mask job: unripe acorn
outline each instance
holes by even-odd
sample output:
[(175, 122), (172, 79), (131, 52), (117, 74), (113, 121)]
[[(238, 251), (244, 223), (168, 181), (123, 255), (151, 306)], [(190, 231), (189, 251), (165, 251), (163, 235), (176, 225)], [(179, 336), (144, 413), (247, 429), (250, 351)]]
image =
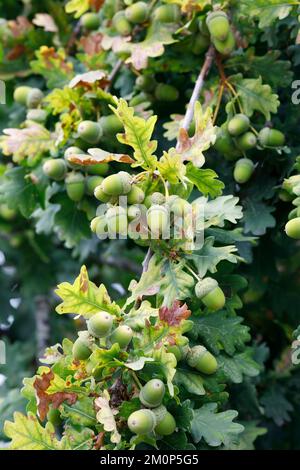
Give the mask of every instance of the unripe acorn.
[(142, 404), (150, 408), (155, 408), (161, 405), (163, 398), (165, 394), (165, 386), (163, 382), (159, 379), (152, 379), (144, 385), (140, 391), (139, 398)]
[(168, 210), (163, 206), (157, 205), (153, 205), (148, 209), (147, 214), (147, 223), (150, 230), (154, 237), (156, 238), (162, 234), (163, 232), (167, 230), (169, 223), (169, 217)]
[(27, 86), (20, 86), (15, 89), (13, 97), (15, 102), (25, 106), (27, 102), (27, 99), (28, 95), (32, 88)]
[(217, 361), (213, 355), (203, 346), (198, 345), (192, 348), (187, 355), (187, 362), (190, 367), (194, 368), (200, 372), (209, 375), (215, 373), (218, 367)]
[(152, 205), (162, 205), (164, 204), (166, 200), (165, 195), (159, 192), (154, 192), (153, 194), (149, 196), (149, 200), (150, 204), (149, 207)]
[(102, 183), (101, 187), (104, 193), (108, 195), (113, 196), (125, 195), (129, 193), (131, 189), (131, 176), (127, 173), (122, 171), (120, 172), (106, 177)]
[(279, 147), (283, 146), (285, 142), (285, 138), (284, 134), (280, 131), (278, 130), (265, 127), (260, 131), (259, 136), (259, 141), (262, 146), (271, 147)]
[(29, 120), (42, 124), (46, 121), (47, 117), (47, 113), (45, 110), (39, 109), (29, 109), (27, 113), (26, 119)]
[(126, 17), (124, 11), (118, 11), (113, 17), (112, 22), (115, 29), (120, 35), (124, 36), (128, 36), (130, 35), (132, 30), (132, 26)]
[(137, 186), (136, 185), (132, 185), (130, 192), (127, 195), (127, 200), (128, 204), (132, 205), (135, 204), (140, 204), (144, 201), (145, 197), (145, 194), (143, 190)]
[(179, 197), (177, 197), (172, 202), (170, 206), (170, 211), (173, 212), (174, 215), (178, 217), (183, 217), (184, 215), (188, 215), (191, 209), (189, 202)]
[(287, 223), (285, 227), (285, 231), (288, 236), (293, 239), (300, 240), (300, 217), (298, 217), (293, 219), (288, 222)]
[(147, 20), (149, 11), (147, 3), (146, 3), (142, 1), (139, 1), (127, 7), (125, 11), (125, 15), (127, 19), (127, 20), (134, 24), (140, 24), (146, 21)]
[(103, 215), (93, 218), (90, 225), (92, 232), (96, 234), (101, 240), (103, 237), (106, 238), (108, 232), (107, 223), (106, 217)]
[(94, 193), (95, 198), (100, 201), (104, 203), (106, 203), (110, 201), (111, 197), (110, 195), (105, 194), (102, 188), (102, 182), (101, 185), (96, 187)]
[(177, 89), (174, 86), (162, 83), (160, 83), (156, 86), (155, 91), (155, 96), (157, 100), (162, 101), (170, 102), (175, 101), (179, 98), (179, 93)]
[(117, 234), (126, 235), (128, 230), (128, 224), (127, 213), (126, 209), (120, 206), (114, 206), (107, 210), (106, 217), (108, 229), (111, 234)]
[(98, 14), (94, 13), (85, 13), (81, 18), (81, 22), (84, 27), (85, 28), (92, 31), (92, 30), (96, 30), (99, 28), (100, 24), (100, 18)]
[(94, 192), (97, 187), (100, 186), (103, 181), (103, 177), (95, 175), (93, 176), (89, 176), (86, 180), (86, 191), (88, 195), (94, 195)]
[(110, 332), (112, 328), (113, 322), (113, 317), (109, 313), (104, 311), (100, 311), (92, 316), (87, 322), (88, 330), (91, 335), (98, 338), (106, 337)]
[(132, 221), (136, 219), (140, 218), (141, 214), (141, 212), (138, 206), (134, 205), (132, 206), (130, 206), (127, 211), (128, 220), (131, 221)]
[(147, 92), (152, 92), (155, 88), (157, 84), (157, 83), (154, 77), (149, 75), (141, 75), (137, 77), (135, 84), (137, 89)]
[(102, 136), (102, 130), (100, 125), (96, 122), (86, 120), (81, 122), (78, 127), (78, 133), (79, 137), (85, 141), (90, 144), (97, 144), (101, 138)]
[(176, 422), (172, 414), (167, 411), (167, 412), (162, 420), (156, 425), (155, 429), (154, 429), (156, 434), (158, 434), (162, 436), (167, 436), (173, 434), (176, 428)]
[(132, 330), (129, 326), (125, 325), (121, 325), (115, 329), (112, 333), (110, 339), (112, 344), (117, 343), (118, 343), (121, 349), (125, 349), (129, 344), (132, 339), (133, 335), (133, 331)]
[(252, 175), (255, 167), (253, 162), (250, 159), (246, 158), (242, 158), (236, 162), (234, 170), (234, 179), (237, 183), (242, 184), (248, 182)]
[(235, 147), (232, 139), (229, 133), (225, 130), (221, 128), (219, 128), (217, 132), (217, 138), (214, 147), (217, 151), (223, 154), (230, 154), (235, 151)]
[(291, 220), (297, 218), (299, 215), (300, 217), (299, 208), (294, 208), (288, 215), (288, 220)]
[(171, 5), (162, 5), (156, 8), (153, 13), (153, 19), (154, 21), (158, 21), (162, 23), (167, 23), (178, 22), (180, 19), (180, 10), (178, 6), (174, 4), (169, 4)]
[(71, 156), (74, 155), (79, 155), (85, 153), (80, 148), (75, 146), (71, 146), (65, 150), (64, 156), (66, 159)]
[(103, 116), (100, 118), (99, 123), (101, 126), (103, 134), (103, 136), (111, 135), (115, 135), (123, 130), (123, 124), (115, 114), (110, 114), (112, 115)]
[(29, 92), (27, 96), (26, 105), (29, 109), (37, 108), (41, 102), (43, 100), (44, 96), (43, 92), (37, 88), (32, 88)]
[(156, 420), (154, 415), (151, 410), (146, 409), (142, 409), (134, 412), (129, 416), (127, 424), (131, 432), (135, 434), (140, 435), (147, 434), (153, 431), (153, 430), (156, 425)]
[(204, 34), (199, 33), (195, 36), (192, 50), (193, 54), (198, 55), (200, 55), (204, 53), (208, 48), (210, 44), (210, 40), (209, 37), (202, 35)]
[(280, 200), (284, 202), (289, 202), (293, 200), (294, 196), (290, 194), (287, 190), (281, 188), (278, 194)]
[(195, 293), (198, 298), (201, 299), (204, 304), (209, 310), (214, 311), (220, 310), (224, 307), (226, 300), (223, 292), (221, 288), (219, 287), (218, 282), (214, 279), (208, 277), (196, 283), (195, 289)]
[(250, 132), (247, 132), (241, 136), (237, 139), (237, 144), (240, 149), (246, 151), (252, 149), (256, 146), (257, 142), (257, 139), (254, 133)]
[(217, 51), (221, 54), (225, 56), (229, 55), (234, 51), (235, 47), (235, 39), (233, 34), (231, 30), (230, 30), (228, 35), (225, 41), (220, 41), (216, 38), (212, 38), (213, 43)]
[(168, 346), (168, 351), (169, 353), (173, 353), (176, 358), (177, 362), (179, 362), (184, 359), (185, 359), (189, 349), (188, 345), (180, 346), (178, 345)]
[(70, 173), (66, 178), (65, 180), (66, 184), (66, 191), (70, 199), (75, 202), (79, 202), (83, 197), (85, 192), (85, 180), (84, 176), (80, 173)]
[(74, 360), (85, 360), (89, 358), (92, 352), (91, 350), (80, 337), (73, 343), (72, 353)]
[(57, 181), (63, 180), (65, 176), (67, 171), (66, 162), (62, 159), (49, 159), (44, 163), (43, 167), (43, 171), (46, 176)]
[(250, 121), (248, 117), (246, 115), (242, 114), (237, 114), (229, 121), (228, 126), (228, 131), (231, 135), (236, 136), (238, 136), (244, 133), (249, 129), (250, 125)]
[(109, 164), (105, 162), (101, 163), (98, 163), (86, 166), (85, 168), (87, 172), (88, 173), (94, 175), (104, 176), (108, 173), (109, 169)]
[(230, 30), (230, 26), (227, 14), (221, 11), (215, 11), (210, 13), (207, 16), (206, 23), (211, 36), (219, 41), (225, 41), (227, 38), (229, 34)]

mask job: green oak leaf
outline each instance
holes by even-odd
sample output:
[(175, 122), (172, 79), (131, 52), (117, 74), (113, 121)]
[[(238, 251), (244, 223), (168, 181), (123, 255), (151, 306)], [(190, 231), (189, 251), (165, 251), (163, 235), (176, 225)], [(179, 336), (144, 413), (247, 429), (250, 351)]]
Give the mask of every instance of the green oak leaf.
[(209, 195), (213, 198), (221, 195), (223, 190), (225, 186), (223, 182), (218, 179), (218, 175), (213, 170), (209, 169), (201, 169), (194, 166), (192, 162), (187, 164), (186, 173), (186, 177), (194, 184), (195, 184), (199, 191), (205, 196)]
[(181, 367), (176, 367), (175, 383), (178, 385), (182, 385), (189, 393), (201, 396), (206, 394), (205, 389), (203, 385), (204, 381), (200, 373), (196, 371), (192, 371), (185, 369)]
[(243, 380), (243, 376), (255, 377), (259, 374), (261, 370), (261, 366), (253, 359), (253, 352), (252, 348), (248, 348), (244, 351), (236, 354), (232, 357), (222, 354), (218, 356), (218, 365), (222, 370), (228, 380), (234, 383), (241, 383)]
[(274, 210), (274, 208), (269, 206), (263, 202), (247, 198), (244, 202), (244, 232), (259, 236), (264, 235), (268, 228), (272, 228), (276, 226), (276, 221), (272, 213)]

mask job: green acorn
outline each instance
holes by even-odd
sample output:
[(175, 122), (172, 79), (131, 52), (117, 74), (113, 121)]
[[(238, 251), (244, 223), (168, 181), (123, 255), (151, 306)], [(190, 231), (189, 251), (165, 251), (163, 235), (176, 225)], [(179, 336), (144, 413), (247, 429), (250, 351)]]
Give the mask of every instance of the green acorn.
[(109, 313), (104, 311), (100, 311), (92, 316), (87, 322), (88, 330), (91, 335), (98, 338), (107, 337), (110, 332), (112, 328), (113, 322), (113, 317)]
[(94, 195), (94, 192), (96, 188), (102, 184), (104, 178), (101, 176), (93, 175), (95, 176), (90, 176), (86, 178), (86, 191), (88, 195)]
[(293, 239), (300, 240), (300, 217), (296, 217), (288, 222), (287, 223), (285, 227), (285, 231), (288, 236)]
[(112, 344), (117, 343), (118, 343), (121, 349), (123, 349), (127, 348), (127, 347), (131, 341), (133, 336), (133, 332), (131, 328), (129, 326), (125, 325), (121, 325), (115, 329), (112, 333), (110, 339)]
[(127, 195), (127, 200), (128, 204), (132, 205), (136, 204), (140, 204), (144, 201), (145, 197), (145, 194), (143, 190), (137, 186), (136, 185), (132, 185), (130, 192)]
[(174, 433), (176, 429), (176, 422), (172, 414), (167, 411), (165, 415), (156, 426), (154, 430), (155, 430), (155, 433), (162, 436), (166, 436), (170, 435)]
[(142, 404), (150, 408), (154, 408), (160, 406), (162, 402), (163, 398), (165, 394), (165, 386), (163, 382), (159, 379), (152, 379), (144, 385), (140, 391), (139, 398)]
[(131, 221), (135, 220), (140, 218), (141, 212), (138, 206), (134, 205), (132, 206), (130, 206), (127, 211), (128, 220)]
[(74, 360), (78, 361), (81, 360), (85, 360), (89, 358), (92, 352), (91, 350), (81, 338), (79, 338), (73, 343), (72, 353)]
[(32, 88), (27, 86), (20, 86), (15, 89), (13, 97), (15, 102), (16, 102), (22, 105), (26, 106), (28, 95)]
[(189, 349), (188, 345), (187, 344), (182, 346), (177, 345), (173, 345), (168, 347), (168, 352), (174, 354), (174, 355), (176, 358), (177, 362), (181, 362), (180, 361), (185, 359)]
[(251, 160), (247, 158), (242, 158), (236, 162), (234, 170), (234, 178), (237, 183), (242, 184), (248, 182), (252, 175), (254, 171), (255, 167), (254, 163)]
[(186, 213), (186, 215), (190, 213), (191, 211), (191, 205), (186, 200), (179, 197), (177, 197), (171, 202), (170, 207), (170, 211), (177, 217), (183, 217)]
[(105, 176), (108, 173), (109, 169), (109, 164), (105, 162), (101, 163), (98, 163), (85, 166), (85, 170), (86, 170), (88, 174), (101, 176)]
[(28, 93), (26, 102), (26, 106), (31, 109), (36, 108), (39, 106), (44, 97), (44, 95), (42, 91), (37, 88), (32, 88)]
[(84, 176), (80, 173), (71, 172), (65, 179), (66, 185), (66, 189), (68, 196), (71, 200), (75, 202), (79, 202), (83, 197), (85, 192), (85, 180)]
[(227, 56), (231, 54), (234, 50), (236, 45), (234, 36), (231, 30), (230, 29), (228, 36), (224, 42), (222, 41), (217, 40), (216, 38), (212, 38), (213, 43), (217, 51), (221, 54), (225, 56)]
[(103, 135), (104, 136), (110, 136), (115, 135), (118, 133), (122, 132), (124, 128), (122, 123), (119, 119), (115, 114), (110, 114), (112, 115), (103, 116), (100, 118), (99, 123), (102, 129)]
[(142, 409), (134, 412), (129, 416), (127, 424), (131, 432), (138, 435), (142, 435), (147, 434), (153, 431), (153, 430), (156, 425), (156, 420), (154, 415), (151, 410), (146, 409)]
[(169, 217), (168, 210), (164, 206), (158, 205), (152, 205), (147, 212), (147, 223), (152, 235), (156, 238), (163, 234), (167, 229), (169, 225)]
[(192, 348), (187, 355), (187, 362), (190, 367), (194, 368), (200, 372), (205, 374), (210, 375), (216, 372), (218, 365), (216, 360), (214, 356), (203, 346), (198, 345)]
[(241, 136), (237, 139), (237, 144), (240, 149), (246, 151), (254, 148), (257, 144), (257, 139), (254, 133), (250, 132), (247, 132)]
[(192, 49), (193, 54), (198, 55), (200, 55), (207, 51), (208, 48), (210, 44), (210, 40), (209, 37), (202, 35), (204, 34), (199, 33), (195, 35), (193, 44)]
[(179, 21), (180, 19), (180, 9), (178, 5), (172, 4), (168, 4), (170, 5), (162, 5), (156, 8), (153, 12), (153, 20), (156, 21), (163, 23), (175, 23)]
[(108, 230), (106, 217), (103, 215), (99, 216), (98, 216), (92, 219), (90, 226), (91, 226), (91, 231), (97, 235), (100, 239), (106, 238), (107, 236)]
[(210, 33), (213, 38), (223, 42), (227, 39), (230, 31), (230, 26), (228, 18), (225, 12), (219, 11), (215, 11), (208, 14), (206, 21), (207, 26)]
[(48, 159), (43, 165), (43, 171), (45, 175), (54, 180), (57, 181), (63, 180), (66, 174), (67, 170), (67, 169), (65, 161), (62, 159)]
[(217, 280), (208, 277), (196, 283), (195, 289), (195, 293), (197, 298), (201, 299), (208, 309), (212, 311), (216, 311), (221, 309), (224, 307), (226, 300), (224, 294), (222, 290), (219, 286)]
[(259, 136), (259, 141), (262, 146), (269, 147), (282, 147), (285, 143), (285, 137), (283, 133), (281, 131), (267, 127), (265, 127), (260, 131)]
[(126, 8), (125, 11), (125, 15), (128, 21), (129, 21), (134, 24), (139, 24), (143, 23), (147, 20), (149, 12), (148, 4), (142, 1), (137, 1), (139, 2), (134, 3)]
[(45, 123), (45, 122), (47, 118), (47, 113), (45, 110), (39, 109), (31, 109), (29, 110), (28, 111), (26, 117), (27, 120), (30, 120), (38, 123), (41, 124)]
[(169, 102), (176, 101), (179, 97), (179, 93), (177, 89), (174, 86), (162, 83), (160, 83), (156, 86), (155, 91), (155, 96), (158, 101), (162, 101)]
[(96, 199), (104, 203), (106, 203), (110, 201), (111, 197), (110, 195), (105, 194), (102, 188), (102, 182), (101, 185), (96, 187), (94, 191), (94, 195)]
[(279, 199), (284, 202), (289, 202), (293, 200), (294, 196), (288, 192), (288, 191), (284, 189), (280, 189), (280, 190), (278, 194)]
[(96, 30), (99, 28), (100, 24), (100, 18), (98, 14), (94, 13), (85, 13), (81, 18), (81, 22), (84, 28), (85, 28), (91, 31)]
[(155, 88), (157, 84), (157, 83), (154, 77), (149, 75), (141, 75), (137, 77), (135, 84), (137, 89), (147, 92), (149, 92), (151, 93)]
[(238, 136), (244, 133), (249, 129), (250, 125), (250, 122), (249, 117), (243, 114), (236, 114), (228, 123), (228, 132), (233, 136)]
[(121, 171), (121, 172), (106, 177), (102, 183), (101, 187), (104, 193), (111, 196), (116, 196), (125, 195), (129, 193), (131, 189), (131, 175), (125, 172)]
[(132, 30), (132, 26), (131, 24), (126, 17), (124, 11), (117, 11), (113, 17), (112, 22), (115, 29), (121, 36), (128, 36), (131, 34)]
[(222, 154), (226, 154), (228, 155), (235, 154), (236, 150), (232, 138), (228, 132), (224, 129), (223, 128), (219, 128), (217, 132), (217, 137), (214, 146), (215, 149)]
[(86, 120), (81, 122), (78, 127), (78, 134), (81, 139), (90, 144), (97, 144), (100, 140), (102, 136), (102, 129), (99, 123), (91, 121)]
[(107, 225), (109, 230), (110, 235), (111, 234), (117, 234), (126, 235), (128, 230), (128, 224), (127, 213), (126, 209), (120, 206), (115, 206), (110, 208), (109, 208), (106, 214)]

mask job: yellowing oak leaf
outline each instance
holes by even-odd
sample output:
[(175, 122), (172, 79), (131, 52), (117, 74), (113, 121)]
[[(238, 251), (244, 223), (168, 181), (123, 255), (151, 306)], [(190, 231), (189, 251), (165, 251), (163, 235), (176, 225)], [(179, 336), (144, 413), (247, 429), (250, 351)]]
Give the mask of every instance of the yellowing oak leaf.
[(163, 155), (157, 164), (157, 167), (162, 177), (172, 184), (176, 184), (180, 181), (185, 182), (186, 167), (182, 162), (181, 155), (172, 147), (168, 152), (164, 152)]
[(73, 285), (67, 282), (61, 283), (55, 292), (63, 301), (56, 309), (57, 313), (62, 314), (71, 313), (83, 316), (85, 318), (89, 318), (94, 314), (101, 310), (106, 311), (115, 315), (120, 315), (120, 309), (116, 303), (111, 301), (106, 289), (103, 284), (98, 287), (92, 282), (89, 279), (87, 271), (85, 266), (83, 266), (79, 275)]
[(182, 161), (190, 161), (198, 168), (202, 167), (205, 162), (203, 152), (207, 150), (215, 143), (216, 137), (216, 128), (213, 124), (212, 119), (212, 110), (208, 107), (204, 114), (200, 103), (196, 102), (194, 110), (195, 126), (195, 133), (193, 137), (189, 137), (188, 131), (180, 127), (179, 133), (177, 151), (181, 155)]
[(22, 129), (12, 128), (4, 129), (4, 134), (0, 139), (0, 147), (6, 156), (12, 155), (15, 162), (20, 162), (26, 158), (37, 158), (44, 153), (48, 153), (52, 150), (54, 150), (55, 142), (54, 136), (44, 127), (39, 124), (30, 122), (29, 126)]
[(118, 410), (111, 408), (109, 403), (110, 401), (110, 396), (106, 389), (104, 390), (102, 395), (95, 400), (95, 404), (98, 410), (96, 417), (98, 422), (103, 425), (105, 431), (111, 433), (111, 437), (110, 439), (112, 443), (118, 444), (121, 440), (121, 436), (117, 429), (117, 425), (114, 416), (118, 414)]

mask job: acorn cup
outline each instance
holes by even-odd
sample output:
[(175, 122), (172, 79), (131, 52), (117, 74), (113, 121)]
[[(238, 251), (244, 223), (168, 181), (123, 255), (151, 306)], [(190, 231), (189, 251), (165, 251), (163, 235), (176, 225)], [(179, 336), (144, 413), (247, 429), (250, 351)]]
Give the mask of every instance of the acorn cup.
[(43, 165), (43, 171), (45, 175), (52, 179), (56, 181), (60, 181), (64, 179), (65, 176), (67, 171), (67, 167), (65, 161), (62, 159), (48, 159)]
[(226, 300), (224, 294), (222, 290), (219, 286), (217, 280), (208, 277), (196, 283), (195, 289), (195, 293), (197, 298), (201, 299), (204, 304), (208, 309), (212, 311), (216, 311), (220, 310), (224, 307)]
[(228, 18), (225, 12), (219, 10), (212, 12), (207, 15), (206, 23), (209, 31), (212, 37), (217, 40), (223, 42), (227, 39), (230, 31), (230, 26)]
[(217, 362), (215, 358), (204, 346), (199, 345), (192, 348), (187, 355), (187, 362), (189, 366), (205, 374), (210, 375), (216, 372), (218, 366)]
[(146, 383), (140, 391), (139, 398), (142, 404), (150, 408), (155, 408), (161, 405), (163, 399), (165, 394), (165, 386), (163, 382), (159, 379), (152, 379)]
[(244, 184), (249, 181), (254, 171), (255, 167), (254, 163), (249, 159), (247, 158), (243, 158), (239, 160), (236, 163), (234, 170), (234, 180), (239, 184)]
[(44, 95), (42, 91), (37, 88), (32, 88), (28, 93), (26, 101), (26, 105), (29, 109), (33, 109), (38, 107), (40, 104), (44, 97)]
[(295, 218), (294, 218), (288, 222), (287, 223), (285, 227), (285, 231), (287, 235), (291, 238), (296, 240), (300, 240), (300, 216)]
[(130, 430), (132, 432), (135, 434), (140, 435), (148, 434), (153, 431), (156, 425), (156, 420), (155, 416), (151, 410), (146, 409), (142, 409), (132, 413), (129, 417), (127, 423)]
[(66, 189), (68, 196), (72, 201), (77, 202), (81, 201), (84, 195), (85, 191), (85, 180), (84, 176), (80, 173), (78, 173), (72, 172), (74, 173), (69, 173), (65, 180), (66, 185)]

